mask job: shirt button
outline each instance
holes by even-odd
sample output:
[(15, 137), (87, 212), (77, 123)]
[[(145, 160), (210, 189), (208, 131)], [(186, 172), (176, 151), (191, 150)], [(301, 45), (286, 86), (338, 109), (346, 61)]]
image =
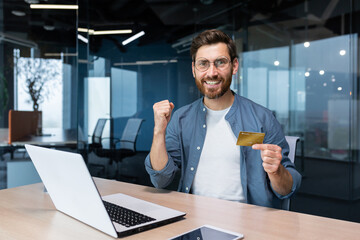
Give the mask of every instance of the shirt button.
[(206, 128), (206, 125), (204, 123), (203, 128)]
[(200, 147), (198, 145), (197, 150), (200, 150)]
[(190, 190), (188, 189), (190, 188), (186, 187), (186, 191)]
[(206, 109), (204, 107), (203, 109), (204, 113)]
[(191, 167), (190, 170), (193, 171), (194, 171), (194, 167)]

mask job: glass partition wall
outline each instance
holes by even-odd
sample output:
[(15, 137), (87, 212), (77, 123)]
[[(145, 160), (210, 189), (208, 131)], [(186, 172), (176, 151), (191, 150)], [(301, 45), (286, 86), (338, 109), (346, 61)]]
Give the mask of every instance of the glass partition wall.
[[(3, 130), (9, 127), (8, 116), (9, 110), (26, 111), (40, 111), (42, 115), (42, 121), (39, 125), (38, 135), (44, 134), (53, 135), (59, 132), (70, 132), (76, 129), (77, 95), (77, 58), (76, 39), (77, 9), (47, 9), (37, 8), (35, 5), (43, 1), (5, 0), (0, 0), (0, 126)], [(77, 0), (67, 0), (65, 3), (76, 6)], [(71, 134), (72, 140), (76, 142), (76, 134)], [(50, 1), (56, 3), (64, 4), (65, 1)]]
[[(71, 151), (77, 151), (77, 66), (77, 40), (76, 36), (77, 28), (77, 0), (62, 1), (58, 0), (43, 1), (39, 0), (0, 0), (0, 189), (19, 186), (39, 182), (40, 179), (24, 148), (24, 144), (34, 144)], [(72, 5), (71, 9), (64, 9), (58, 6), (54, 9), (44, 8), (39, 8), (39, 3), (48, 4), (61, 4)]]
[[(301, 137), (301, 142), (298, 147), (296, 164), (304, 179), (299, 193), (310, 194), (318, 200), (317, 204), (309, 208), (309, 212), (338, 217), (342, 214), (350, 219), (358, 219), (351, 211), (356, 204), (351, 206), (344, 200), (357, 201), (359, 196), (358, 157), (359, 144), (358, 140), (359, 134), (358, 125), (359, 121), (358, 88), (358, 30), (355, 24), (358, 17), (359, 5), (354, 1), (325, 1), (305, 1), (301, 3), (272, 13), (270, 17), (261, 20), (246, 29), (239, 30), (247, 37), (246, 41), (248, 50), (240, 53), (242, 60), (242, 70), (240, 80), (240, 91), (242, 95), (249, 98), (273, 111), (287, 135), (293, 135)], [(330, 210), (329, 205), (320, 203), (326, 199), (332, 203), (344, 203), (340, 210)], [(292, 16), (284, 20), (279, 20), (280, 14), (286, 14)], [(296, 209), (297, 205), (296, 199), (294, 203)]]
[[(297, 147), (296, 166), (303, 176), (302, 187), (293, 202), (291, 210), (350, 220), (360, 221), (353, 210), (359, 206), (360, 187), (359, 160), (359, 135), (358, 42), (360, 5), (358, 1), (309, 0), (297, 1), (179, 1), (108, 1), (106, 6), (94, 1), (79, 1), (78, 39), (79, 67), (78, 72), (79, 134), (81, 141), (79, 148), (85, 151), (90, 143), (98, 118), (112, 119), (112, 124), (105, 127), (104, 136), (120, 138), (128, 119), (133, 117), (145, 119), (137, 138), (138, 164), (143, 161), (151, 146), (153, 126), (152, 105), (157, 101), (168, 99), (175, 104), (175, 110), (201, 97), (192, 77), (189, 49), (193, 37), (205, 29), (218, 28), (229, 34), (236, 42), (240, 64), (239, 72), (234, 78), (231, 86), (234, 91), (270, 109), (281, 124), (286, 135), (300, 136), (301, 140)], [(142, 165), (138, 165), (141, 178), (148, 180)], [(101, 32), (106, 30), (126, 30), (115, 34)], [(139, 36), (134, 41), (126, 42), (132, 36)]]

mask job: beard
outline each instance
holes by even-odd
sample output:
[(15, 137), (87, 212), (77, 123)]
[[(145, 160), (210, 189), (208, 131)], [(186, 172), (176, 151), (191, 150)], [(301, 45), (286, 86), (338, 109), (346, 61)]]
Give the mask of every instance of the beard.
[[(207, 78), (197, 79), (195, 75), (195, 81), (198, 88), (201, 94), (205, 96), (206, 98), (211, 99), (216, 99), (222, 97), (230, 88), (230, 86), (232, 81), (232, 77), (231, 70), (229, 74), (230, 75), (225, 76), (225, 78), (219, 77), (219, 76), (215, 78)], [(205, 81), (221, 81), (221, 86), (219, 90), (219, 88), (213, 89), (215, 88), (205, 88), (207, 87), (203, 85)]]

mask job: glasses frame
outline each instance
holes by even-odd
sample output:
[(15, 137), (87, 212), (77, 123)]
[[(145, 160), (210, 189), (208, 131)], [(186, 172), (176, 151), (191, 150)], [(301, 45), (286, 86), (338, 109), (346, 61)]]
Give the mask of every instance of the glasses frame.
[[(204, 58), (203, 57), (198, 59), (194, 61), (194, 65), (197, 70), (201, 72), (206, 72), (210, 67), (212, 62), (212, 64), (214, 64), (215, 68), (219, 70), (222, 70), (227, 68), (231, 63), (232, 65), (232, 59), (231, 61), (228, 57), (224, 56), (220, 56), (216, 58), (215, 61), (209, 61), (208, 59)], [(204, 70), (199, 69), (198, 70), (197, 63), (199, 60), (203, 60), (204, 59), (209, 62), (209, 63), (208, 67)], [(217, 61), (223, 58), (227, 59), (228, 62), (226, 64), (228, 65), (223, 68), (224, 69), (218, 68), (218, 67), (215, 63)]]

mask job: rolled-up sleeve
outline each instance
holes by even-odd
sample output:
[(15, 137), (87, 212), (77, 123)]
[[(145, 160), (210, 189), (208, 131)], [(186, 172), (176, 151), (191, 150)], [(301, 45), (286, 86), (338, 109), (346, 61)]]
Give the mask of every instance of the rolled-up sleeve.
[(145, 160), (145, 167), (150, 177), (150, 179), (153, 185), (157, 188), (164, 188), (169, 185), (172, 181), (176, 172), (179, 168), (178, 167), (174, 162), (169, 153), (168, 156), (168, 161), (166, 165), (162, 170), (158, 171), (154, 170), (152, 167), (150, 159), (150, 154), (148, 154)]
[[(291, 167), (284, 167), (288, 170), (292, 177), (293, 181), (292, 188), (290, 193), (286, 195), (282, 195), (278, 193), (273, 189), (272, 189), (274, 193), (279, 199), (286, 199), (291, 197), (299, 188), (301, 184), (301, 180), (302, 178), (299, 172), (295, 169)], [(272, 188), (272, 186), (270, 187)]]

